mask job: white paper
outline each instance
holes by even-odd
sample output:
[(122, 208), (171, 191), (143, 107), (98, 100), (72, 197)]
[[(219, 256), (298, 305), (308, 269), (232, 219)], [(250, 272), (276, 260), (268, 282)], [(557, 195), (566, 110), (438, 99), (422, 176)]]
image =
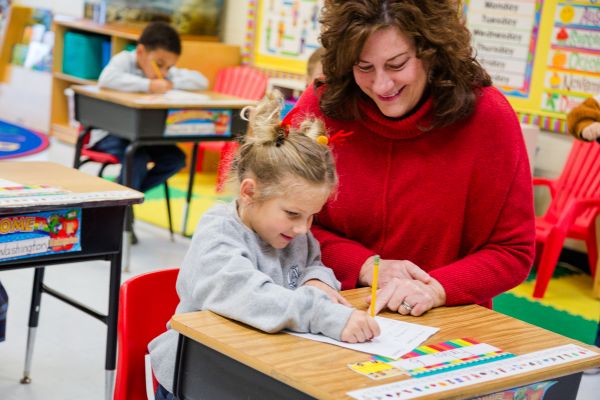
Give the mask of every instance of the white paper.
[(204, 103), (210, 99), (207, 95), (179, 90), (171, 90), (163, 94), (159, 94), (150, 96), (143, 96), (136, 100), (137, 103), (145, 104), (164, 103), (185, 103), (189, 104)]
[(335, 345), (370, 354), (378, 355), (390, 358), (396, 359), (409, 352), (420, 345), (428, 338), (439, 330), (439, 328), (432, 327), (381, 317), (375, 317), (381, 330), (381, 335), (368, 342), (360, 343), (351, 343), (343, 342), (321, 335), (306, 333), (298, 333), (285, 330), (285, 332), (290, 334), (312, 340)]
[(24, 67), (31, 68), (40, 62), (45, 56), (49, 54), (52, 50), (50, 46), (44, 43), (39, 42), (30, 42), (27, 54), (24, 63)]
[(1, 178), (0, 179), (0, 188), (15, 187), (21, 187), (22, 185), (18, 183)]

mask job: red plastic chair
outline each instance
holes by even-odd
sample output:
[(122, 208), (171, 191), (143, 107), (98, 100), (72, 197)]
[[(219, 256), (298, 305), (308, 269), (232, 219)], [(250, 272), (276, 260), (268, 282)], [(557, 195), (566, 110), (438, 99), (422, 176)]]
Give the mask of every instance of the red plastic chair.
[[(107, 166), (120, 164), (118, 158), (111, 154), (93, 150), (88, 147), (91, 130), (81, 130), (76, 146), (76, 150), (74, 164), (74, 168), (79, 169), (84, 163), (93, 162), (101, 164), (101, 167), (98, 173), (98, 177), (103, 177), (103, 173)], [(168, 183), (165, 180), (164, 187), (164, 191), (166, 203), (169, 228), (171, 240), (173, 240), (174, 231), (173, 229), (171, 208)]]
[[(268, 79), (266, 75), (258, 70), (248, 66), (236, 66), (221, 69), (217, 74), (213, 91), (246, 99), (255, 100), (259, 100), (265, 95)], [(202, 166), (204, 151), (219, 151), (220, 155), (217, 173), (217, 184), (216, 191), (221, 193), (231, 162), (231, 157), (239, 145), (231, 140), (227, 142), (200, 142), (198, 145), (198, 158), (197, 165)]]
[(148, 343), (157, 336), (166, 330), (166, 324), (172, 316), (179, 301), (175, 286), (179, 269), (167, 269), (143, 274), (133, 277), (122, 284), (120, 290), (119, 318), (118, 323), (118, 353), (114, 400), (147, 400), (145, 368), (145, 357)]
[(543, 298), (559, 258), (566, 237), (583, 240), (586, 244), (590, 268), (593, 274), (597, 273), (595, 269), (598, 256), (598, 251), (596, 242), (595, 219), (600, 211), (600, 144), (592, 142), (575, 141), (560, 177), (556, 180), (537, 178), (533, 180), (533, 185), (545, 185), (549, 187), (552, 199), (548, 209), (544, 215), (536, 218), (537, 276), (533, 297), (538, 298)]

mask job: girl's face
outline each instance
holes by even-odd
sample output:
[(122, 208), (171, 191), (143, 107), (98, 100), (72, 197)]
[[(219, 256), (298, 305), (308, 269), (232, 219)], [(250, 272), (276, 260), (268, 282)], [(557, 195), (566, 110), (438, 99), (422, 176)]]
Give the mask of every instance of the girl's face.
[(422, 61), (415, 56), (414, 44), (394, 27), (389, 27), (374, 32), (366, 41), (360, 54), (359, 59), (353, 68), (354, 79), (361, 90), (375, 102), (381, 112), (387, 117), (396, 118), (402, 117), (411, 111), (420, 100), (425, 90), (427, 82), (427, 71)]
[(295, 237), (306, 234), (312, 225), (314, 215), (319, 212), (329, 197), (330, 191), (327, 186), (310, 184), (302, 181), (293, 183), (291, 179), (281, 185), (286, 188), (286, 193), (280, 196), (276, 196), (260, 202), (245, 201), (242, 186), (242, 206), (240, 210), (240, 217), (247, 226), (259, 235), (262, 239), (273, 247), (279, 249), (285, 248)]

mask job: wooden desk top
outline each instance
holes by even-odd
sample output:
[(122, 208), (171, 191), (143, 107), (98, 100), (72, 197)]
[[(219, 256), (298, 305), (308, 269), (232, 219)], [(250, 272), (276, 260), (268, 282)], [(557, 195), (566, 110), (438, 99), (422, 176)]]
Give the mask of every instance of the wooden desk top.
[[(374, 381), (349, 369), (347, 364), (369, 360), (369, 355), (340, 347), (303, 339), (285, 333), (267, 334), (208, 311), (174, 315), (171, 323), (174, 329), (191, 338), (274, 378), (319, 399), (350, 399), (345, 392), (389, 383), (409, 378), (403, 377)], [(515, 354), (520, 355), (556, 346), (572, 343), (598, 351), (594, 346), (590, 346), (476, 305), (437, 308), (420, 317), (405, 317), (395, 313), (383, 312), (378, 315), (387, 317), (442, 328), (425, 343), (432, 344), (463, 337), (469, 337)], [(495, 392), (537, 381), (567, 375), (600, 365), (600, 353), (598, 356), (529, 373), (464, 387), (451, 391), (444, 392), (444, 398), (468, 398), (484, 393)], [(364, 299), (368, 294), (368, 287), (343, 292), (344, 296), (358, 308), (367, 310)], [(439, 399), (439, 393), (422, 398), (427, 399)]]
[(210, 91), (194, 91), (189, 93), (201, 94), (204, 98), (197, 101), (191, 100), (164, 99), (160, 94), (139, 93), (123, 92), (101, 88), (95, 85), (79, 85), (71, 87), (75, 92), (79, 94), (106, 101), (132, 108), (143, 109), (206, 108), (240, 109), (246, 106), (255, 105), (256, 101), (241, 98)]
[[(82, 193), (105, 192), (128, 191), (128, 199), (121, 199), (113, 201), (115, 205), (125, 202), (126, 204), (141, 203), (143, 200), (143, 194), (121, 185), (85, 173), (75, 169), (58, 164), (49, 162), (7, 161), (2, 161), (0, 164), (0, 179), (3, 179), (25, 185), (46, 185), (64, 189), (74, 193)], [(14, 208), (10, 208), (2, 207), (2, 202), (0, 199), (0, 212), (5, 211), (14, 211)], [(108, 200), (103, 202), (105, 205)]]

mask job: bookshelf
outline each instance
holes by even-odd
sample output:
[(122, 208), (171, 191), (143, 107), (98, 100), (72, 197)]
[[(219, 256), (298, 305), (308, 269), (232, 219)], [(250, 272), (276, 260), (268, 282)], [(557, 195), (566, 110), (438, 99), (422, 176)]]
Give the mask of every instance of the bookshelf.
[[(135, 43), (145, 25), (133, 23), (118, 23), (98, 24), (91, 21), (57, 16), (54, 20), (53, 27), (55, 34), (52, 74), (51, 105), (50, 125), (49, 130), (50, 134), (65, 142), (75, 144), (78, 132), (76, 127), (72, 126), (69, 121), (69, 101), (64, 91), (72, 85), (81, 84), (96, 84), (95, 80), (84, 79), (63, 73), (64, 36), (66, 32), (72, 31), (97, 34), (105, 36), (111, 41), (111, 57), (125, 49), (128, 44)], [(210, 36), (182, 35), (182, 54), (178, 61), (177, 66), (197, 70), (204, 74), (212, 85), (219, 69), (229, 66), (239, 65), (241, 61), (241, 54), (239, 46), (225, 44), (218, 42), (218, 37)]]
[(29, 7), (19, 6), (11, 6), (8, 12), (0, 47), (0, 82), (4, 83), (8, 81), (10, 72), (10, 66), (12, 54), (12, 50), (15, 44), (19, 43), (23, 36), (23, 32), (25, 27), (30, 21), (33, 13), (33, 9)]

